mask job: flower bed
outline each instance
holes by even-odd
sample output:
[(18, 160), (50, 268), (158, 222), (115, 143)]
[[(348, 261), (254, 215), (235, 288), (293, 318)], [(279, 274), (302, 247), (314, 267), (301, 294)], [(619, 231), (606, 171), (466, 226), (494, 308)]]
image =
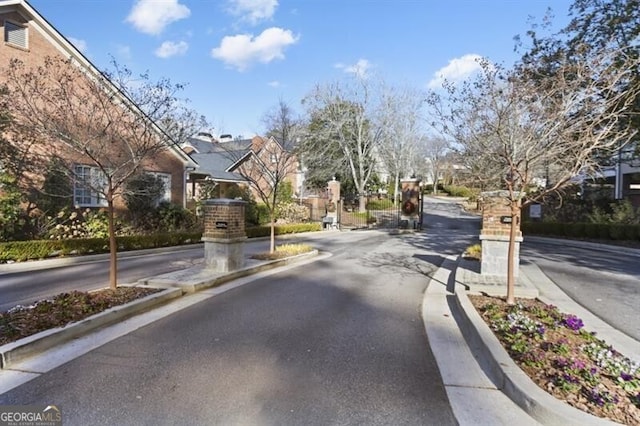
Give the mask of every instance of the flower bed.
[(507, 305), (503, 298), (473, 295), (469, 295), (470, 300), (512, 358), (537, 385), (558, 399), (591, 414), (625, 424), (640, 425), (640, 366), (621, 354), (591, 333), (585, 330), (582, 320), (574, 315), (561, 313), (557, 308), (532, 299), (518, 299), (516, 305)]

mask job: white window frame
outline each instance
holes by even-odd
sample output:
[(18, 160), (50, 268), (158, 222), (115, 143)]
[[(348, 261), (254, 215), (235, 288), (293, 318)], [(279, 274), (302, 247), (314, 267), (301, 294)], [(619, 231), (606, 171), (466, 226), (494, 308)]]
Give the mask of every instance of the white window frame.
[[(101, 187), (106, 189), (107, 183), (106, 177), (98, 167), (80, 164), (74, 165), (74, 205), (77, 207), (107, 207), (107, 201), (102, 194), (98, 193), (94, 188)], [(84, 183), (89, 180), (89, 184)]]
[(28, 49), (28, 26), (20, 24), (7, 20), (5, 20), (3, 25), (4, 27), (4, 40), (6, 44), (24, 49)]
[(158, 202), (171, 202), (172, 196), (171, 198), (172, 193), (171, 189), (172, 177), (170, 173), (162, 172), (145, 172), (148, 174), (161, 179), (164, 185), (165, 192), (163, 196)]

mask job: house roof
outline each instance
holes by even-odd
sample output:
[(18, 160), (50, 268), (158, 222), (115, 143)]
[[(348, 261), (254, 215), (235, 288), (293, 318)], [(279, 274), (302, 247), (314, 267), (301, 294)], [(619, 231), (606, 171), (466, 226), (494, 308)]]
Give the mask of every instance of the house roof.
[[(73, 58), (76, 62), (86, 70), (97, 75), (103, 75), (103, 73), (51, 24), (33, 7), (25, 0), (0, 0), (0, 13), (4, 13), (14, 11), (30, 19), (29, 26), (44, 34), (54, 47), (65, 57)], [(109, 81), (113, 90), (120, 95), (124, 102), (137, 113), (146, 118), (149, 119), (158, 134), (170, 140), (172, 139), (155, 123), (125, 94), (114, 84)], [(169, 148), (170, 152), (180, 159), (186, 167), (198, 167), (192, 158), (174, 143), (170, 143)]]
[(233, 172), (234, 166), (241, 160), (252, 153), (252, 141), (251, 139), (222, 142), (199, 138), (190, 138), (187, 145), (195, 150), (189, 155), (200, 165), (196, 173), (201, 174), (206, 174), (215, 180), (237, 182), (244, 182), (247, 180), (239, 174)]

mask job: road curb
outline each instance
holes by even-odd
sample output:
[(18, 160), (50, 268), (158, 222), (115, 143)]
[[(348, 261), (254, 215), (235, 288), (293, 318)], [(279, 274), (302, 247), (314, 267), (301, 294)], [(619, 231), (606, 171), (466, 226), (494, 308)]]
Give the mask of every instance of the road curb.
[(34, 355), (70, 341), (88, 333), (123, 320), (156, 307), (182, 296), (182, 290), (177, 288), (169, 288), (126, 304), (115, 306), (109, 309), (63, 327), (46, 330), (13, 342), (0, 346), (0, 369), (6, 369)]
[(455, 308), (459, 315), (461, 330), (471, 346), (479, 350), (479, 358), (486, 373), (499, 389), (533, 418), (545, 425), (556, 426), (565, 426), (569, 425), (582, 426), (594, 426), (615, 425), (619, 423), (597, 417), (566, 404), (547, 393), (534, 383), (517, 365), (510, 357), (497, 338), (482, 318), (468, 298), (465, 291), (455, 291)]

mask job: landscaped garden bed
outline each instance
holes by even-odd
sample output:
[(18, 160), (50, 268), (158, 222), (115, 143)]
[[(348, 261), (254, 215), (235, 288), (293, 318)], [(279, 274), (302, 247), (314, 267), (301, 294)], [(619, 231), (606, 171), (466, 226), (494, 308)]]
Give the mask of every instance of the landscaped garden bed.
[(627, 425), (640, 425), (640, 366), (618, 352), (594, 334), (585, 330), (582, 320), (574, 315), (562, 313), (554, 306), (547, 305), (536, 299), (517, 299), (515, 305), (508, 305), (504, 298), (481, 295), (468, 295), (470, 300), (511, 357), (538, 386), (556, 398), (583, 411)]

